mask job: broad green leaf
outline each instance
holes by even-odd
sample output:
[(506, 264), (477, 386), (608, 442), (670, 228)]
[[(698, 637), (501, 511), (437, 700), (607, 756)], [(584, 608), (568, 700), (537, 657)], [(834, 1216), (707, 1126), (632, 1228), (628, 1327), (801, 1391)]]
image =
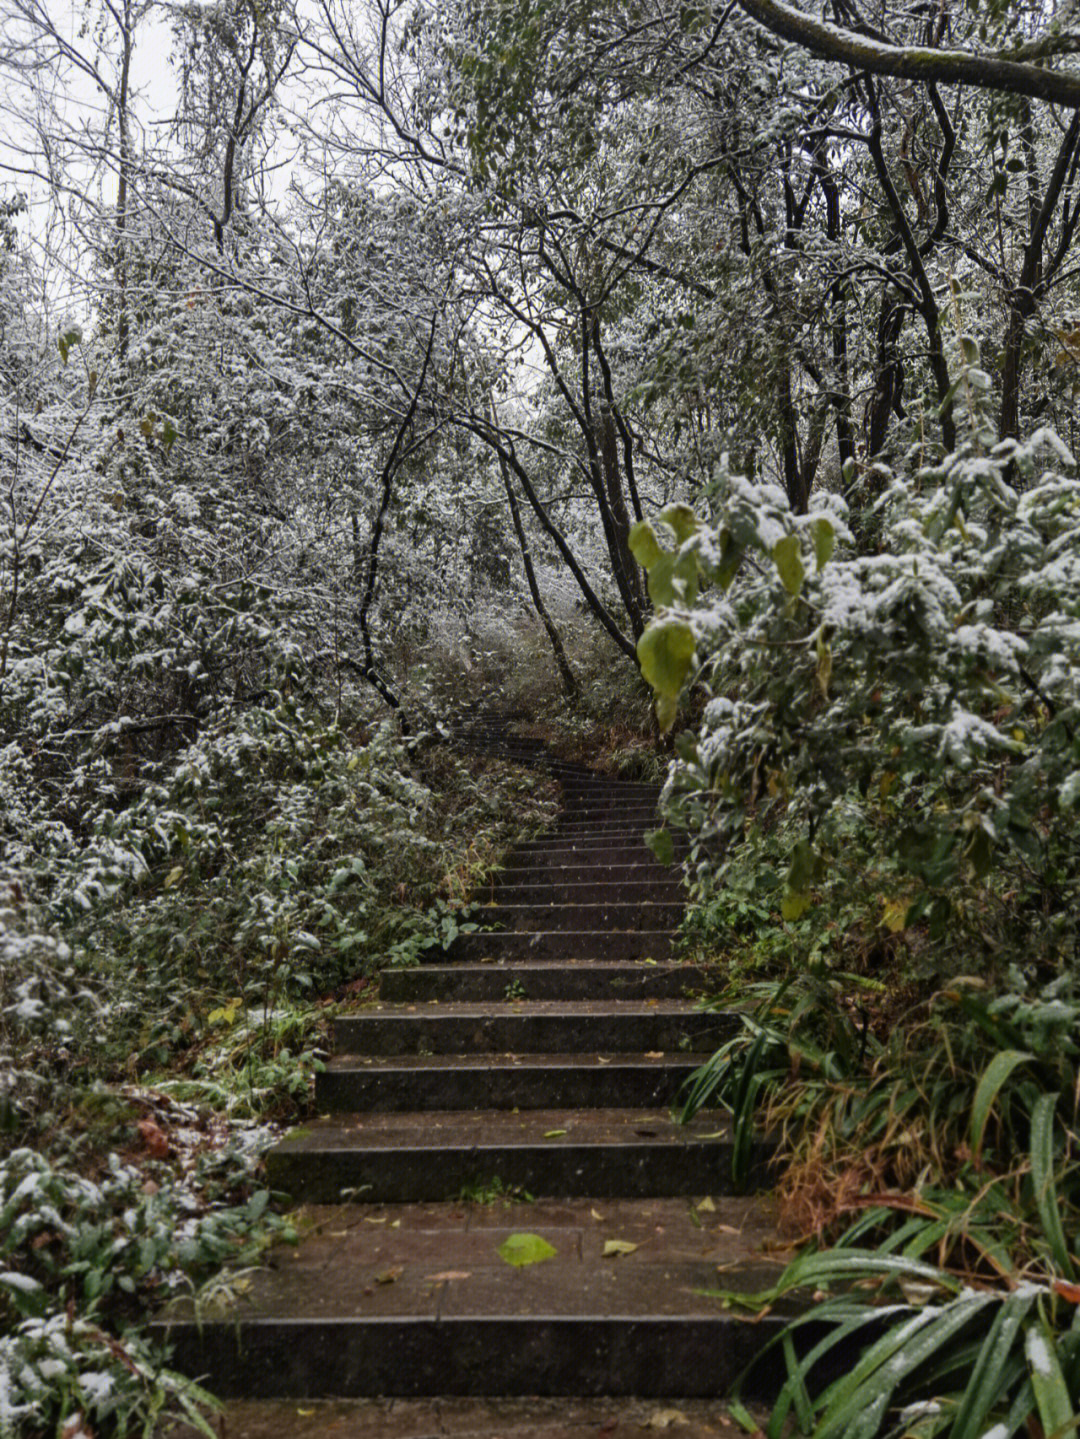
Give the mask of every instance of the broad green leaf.
[(788, 889), (794, 891), (804, 891), (819, 872), (819, 859), (809, 841), (804, 839), (798, 841), (792, 849), (790, 865), (786, 880)]
[(673, 838), (670, 831), (664, 827), (646, 832), (645, 837), (645, 843), (659, 861), (665, 865), (670, 865), (674, 857), (674, 847)]
[(646, 571), (650, 571), (662, 556), (664, 552), (660, 546), (652, 526), (648, 521), (639, 521), (630, 529), (628, 539), (629, 548), (637, 561)]
[(780, 906), (783, 919), (790, 922), (796, 921), (801, 918), (812, 905), (812, 899), (810, 895), (804, 892), (789, 892), (782, 897)]
[(672, 552), (662, 552), (648, 572), (647, 586), (650, 599), (656, 608), (664, 608), (672, 605), (677, 598), (673, 580), (677, 556)]
[(648, 572), (648, 590), (650, 598), (657, 609), (677, 604), (691, 606), (696, 602), (699, 578), (697, 556), (692, 552), (680, 554), (664, 552)]
[(674, 586), (677, 600), (686, 607), (691, 607), (696, 603), (699, 584), (699, 575), (697, 555), (691, 550), (678, 555), (673, 572), (673, 581), (681, 582)]
[(163, 427), (161, 439), (166, 452), (170, 451), (178, 433), (170, 420), (166, 420)]
[(1055, 1262), (1064, 1277), (1072, 1282), (1076, 1276), (1063, 1231), (1061, 1210), (1056, 1193), (1053, 1164), (1054, 1128), (1054, 1115), (1057, 1099), (1057, 1094), (1049, 1093), (1040, 1096), (1033, 1110), (1031, 1124), (1031, 1171), (1037, 1209)]
[(1002, 1373), (1034, 1298), (1034, 1293), (1009, 1295), (1002, 1303), (980, 1350), (954, 1418), (951, 1439), (978, 1439), (988, 1426), (987, 1417), (1000, 1398), (1002, 1389)]
[(499, 1256), (506, 1262), (515, 1267), (522, 1267), (547, 1260), (555, 1256), (557, 1252), (553, 1246), (540, 1236), (532, 1233), (513, 1233), (497, 1249)]
[(725, 592), (734, 580), (742, 561), (745, 551), (745, 547), (737, 542), (726, 528), (720, 535), (721, 554), (715, 578)]
[(836, 541), (836, 533), (831, 521), (822, 515), (814, 520), (811, 527), (817, 570), (820, 572), (831, 557), (835, 549)]
[(782, 582), (790, 595), (797, 596), (800, 592), (805, 576), (805, 571), (803, 563), (799, 538), (795, 535), (788, 535), (774, 546), (772, 556)]
[(691, 667), (694, 655), (694, 638), (692, 630), (686, 622), (674, 619), (664, 619), (651, 622), (638, 641), (637, 652), (643, 675), (660, 696), (676, 699)]
[(699, 525), (697, 518), (689, 506), (679, 503), (665, 509), (659, 516), (660, 521), (669, 525), (673, 530), (680, 545), (697, 532)]
[(58, 347), (63, 364), (67, 365), (71, 349), (82, 341), (82, 332), (77, 328), (72, 328), (58, 338)]
[(979, 1081), (972, 1106), (970, 1137), (972, 1150), (976, 1158), (980, 1156), (987, 1122), (995, 1100), (1003, 1085), (1016, 1068), (1033, 1058), (1026, 1052), (1009, 1049), (998, 1053), (984, 1071)]
[(655, 702), (655, 710), (660, 731), (665, 734), (670, 730), (674, 723), (678, 713), (678, 704), (677, 699), (664, 695), (658, 695)]
[(1055, 1335), (1043, 1316), (1039, 1315), (1025, 1327), (1025, 1351), (1041, 1424), (1046, 1435), (1051, 1436), (1065, 1432), (1074, 1416), (1073, 1406), (1057, 1352)]

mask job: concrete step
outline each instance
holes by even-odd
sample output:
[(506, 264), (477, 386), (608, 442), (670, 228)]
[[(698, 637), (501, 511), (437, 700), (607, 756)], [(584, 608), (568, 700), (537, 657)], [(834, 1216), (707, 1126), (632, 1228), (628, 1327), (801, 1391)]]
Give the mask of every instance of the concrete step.
[(649, 902), (676, 903), (685, 906), (686, 890), (677, 874), (662, 870), (659, 874), (614, 883), (588, 880), (566, 881), (536, 879), (527, 883), (492, 885), (473, 892), (470, 903), (483, 906), (493, 903), (517, 906), (584, 903), (605, 906), (613, 904), (637, 904)]
[(324, 1112), (405, 1113), (472, 1109), (517, 1111), (578, 1108), (598, 1110), (631, 1106), (649, 1108), (675, 1104), (686, 1083), (709, 1056), (706, 1052), (592, 1055), (532, 1052), (523, 1054), (401, 1054), (390, 1057), (344, 1055), (333, 1058), (316, 1078), (316, 1105)]
[(594, 794), (580, 794), (573, 796), (563, 793), (562, 798), (562, 816), (568, 820), (586, 819), (591, 816), (605, 821), (621, 814), (632, 814), (643, 819), (656, 819), (656, 800), (624, 796), (598, 796)]
[(500, 959), (534, 960), (547, 959), (651, 960), (660, 961), (670, 958), (673, 950), (671, 930), (582, 931), (566, 930), (504, 931), (459, 934), (444, 951), (429, 950), (433, 962), (439, 959), (467, 960)]
[[(397, 1395), (397, 1405), (361, 1429), (343, 1428), (341, 1405), (333, 1405), (332, 1429), (305, 1428), (301, 1439), (318, 1439), (330, 1432), (357, 1439), (419, 1439), (455, 1435), (463, 1439), (586, 1439), (597, 1434), (625, 1439), (657, 1432), (656, 1404), (642, 1406), (636, 1425), (612, 1431), (607, 1406), (588, 1428), (561, 1428), (538, 1395), (676, 1397), (672, 1407), (687, 1410), (671, 1432), (697, 1439), (687, 1399), (721, 1397), (792, 1313), (779, 1309), (756, 1319), (709, 1296), (718, 1287), (753, 1293), (774, 1284), (781, 1266), (763, 1248), (776, 1234), (772, 1208), (764, 1201), (718, 1200), (710, 1213), (681, 1200), (607, 1201), (591, 1196), (574, 1203), (445, 1204), (414, 1207), (354, 1205), (317, 1207), (308, 1212), (309, 1237), (298, 1247), (277, 1246), (237, 1300), (224, 1310), (180, 1298), (154, 1326), (154, 1337), (173, 1347), (173, 1367), (204, 1376), (208, 1388), (224, 1397), (303, 1400), (308, 1425), (327, 1420), (310, 1402), (325, 1396)], [(508, 1427), (513, 1408), (503, 1402), (485, 1426), (472, 1413), (439, 1406), (443, 1423), (411, 1426), (402, 1402), (427, 1395), (530, 1395), (523, 1425)], [(511, 1234), (535, 1232), (553, 1251), (547, 1261), (514, 1268), (498, 1253)], [(751, 1374), (744, 1393), (768, 1396), (781, 1379), (782, 1357), (775, 1353)], [(604, 1258), (605, 1245), (616, 1239), (638, 1247), (619, 1258)], [(703, 1427), (701, 1439), (734, 1439), (734, 1430)], [(294, 1434), (289, 1427), (252, 1430), (250, 1439)]]
[(485, 963), (425, 963), (415, 967), (384, 969), (380, 975), (380, 998), (389, 1002), (475, 1001), (505, 1001), (508, 989), (530, 1000), (586, 1000), (650, 998), (683, 998), (701, 991), (706, 982), (704, 971), (688, 964), (680, 964), (576, 960), (519, 962), (499, 960)]
[[(520, 1186), (533, 1196), (614, 1198), (677, 1197), (722, 1192), (727, 1188), (731, 1154), (730, 1125), (714, 1114), (700, 1115), (689, 1126), (674, 1125), (667, 1107), (631, 1109), (547, 1109), (515, 1114), (510, 1110), (485, 1110), (335, 1115), (294, 1131), (270, 1151), (265, 1159), (269, 1184), (300, 1202), (337, 1203), (345, 1192), (373, 1203), (441, 1201), (455, 1197), (468, 1187), (498, 1181), (505, 1187)], [(753, 1154), (755, 1181), (763, 1180), (769, 1152), (763, 1144)]]
[(382, 1003), (363, 1012), (338, 1018), (333, 1027), (335, 1053), (344, 1056), (451, 1055), (594, 1054), (700, 1051), (711, 1053), (737, 1030), (740, 1021), (736, 1014), (705, 1010), (685, 1000), (527, 1000), (510, 993), (486, 1004), (460, 1002), (395, 1005)]
[[(666, 1396), (639, 1398), (632, 1396), (467, 1396), (442, 1394), (430, 1397), (395, 1397), (309, 1398), (298, 1404), (294, 1398), (232, 1399), (214, 1421), (228, 1439), (365, 1439), (495, 1439), (622, 1439), (655, 1439), (657, 1423), (670, 1421), (678, 1430), (673, 1439), (745, 1439), (745, 1432), (716, 1400)], [(170, 1426), (167, 1439), (206, 1439), (203, 1433), (187, 1425)], [(758, 1423), (763, 1430), (769, 1415), (767, 1406), (750, 1401)]]
[(620, 810), (611, 814), (605, 814), (592, 811), (578, 813), (563, 811), (554, 824), (548, 827), (545, 834), (574, 834), (607, 831), (622, 832), (628, 830), (645, 833), (656, 830), (660, 823), (655, 813)]
[[(546, 834), (521, 843), (506, 855), (506, 862), (518, 867), (536, 864), (563, 866), (573, 864), (587, 865), (591, 868), (616, 863), (651, 862), (670, 873), (672, 866), (661, 865), (644, 841), (645, 831), (582, 836), (561, 834), (551, 831)], [(673, 855), (673, 866), (685, 863), (689, 854), (689, 846), (676, 844)]]
[(685, 907), (683, 900), (598, 903), (553, 903), (525, 906), (500, 902), (471, 907), (468, 917), (470, 921), (517, 932), (543, 930), (661, 930), (674, 929), (682, 918)]
[(578, 856), (568, 864), (548, 863), (543, 856), (539, 863), (534, 859), (522, 862), (512, 855), (474, 891), (481, 899), (490, 892), (498, 892), (501, 887), (528, 884), (559, 885), (592, 883), (614, 885), (637, 882), (650, 883), (658, 881), (682, 885), (685, 871), (678, 863), (664, 867), (645, 847), (634, 852), (635, 858), (622, 863), (590, 863), (588, 856)]
[[(562, 819), (547, 827), (535, 838), (524, 842), (529, 848), (540, 842), (558, 841), (566, 835), (574, 840), (594, 839), (600, 842), (616, 842), (624, 836), (642, 837), (657, 827), (655, 819), (650, 818), (614, 823), (584, 823), (576, 825)], [(673, 835), (673, 842), (677, 848), (680, 844), (687, 848), (687, 842), (682, 835)]]

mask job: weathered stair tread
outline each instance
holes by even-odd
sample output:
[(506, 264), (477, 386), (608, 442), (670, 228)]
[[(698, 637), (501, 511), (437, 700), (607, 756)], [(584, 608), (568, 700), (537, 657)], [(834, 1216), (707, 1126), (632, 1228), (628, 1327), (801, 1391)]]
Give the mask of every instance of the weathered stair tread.
[[(514, 958), (607, 959), (611, 960), (644, 959), (662, 960), (668, 958), (672, 949), (672, 930), (627, 929), (623, 930), (502, 930), (459, 934), (440, 955), (446, 959)], [(434, 961), (439, 955), (438, 951), (429, 951)]]
[(608, 903), (577, 902), (565, 903), (557, 894), (547, 903), (524, 905), (497, 903), (475, 907), (469, 913), (469, 921), (484, 925), (498, 925), (504, 930), (533, 933), (539, 930), (607, 930), (613, 933), (629, 931), (674, 929), (685, 910), (683, 901), (645, 900), (614, 900)]
[(700, 1048), (710, 1052), (731, 1035), (739, 1020), (732, 1014), (705, 1010), (689, 1001), (676, 999), (530, 1000), (513, 993), (523, 982), (514, 975), (507, 982), (511, 994), (485, 1002), (379, 1003), (362, 1013), (340, 1017), (334, 1024), (334, 1044), (340, 1054), (385, 1056), (431, 1052), (437, 1055), (523, 1051), (556, 1053)]
[(446, 1111), (434, 1114), (353, 1114), (322, 1118), (287, 1135), (271, 1154), (324, 1152), (329, 1149), (356, 1150), (415, 1148), (437, 1153), (450, 1147), (475, 1150), (542, 1145), (557, 1150), (584, 1145), (632, 1143), (673, 1150), (700, 1145), (705, 1138), (728, 1137), (730, 1126), (725, 1117), (714, 1114), (700, 1115), (686, 1125), (676, 1125), (667, 1109), (611, 1108), (602, 1110), (560, 1109), (536, 1110), (524, 1116), (505, 1111)]
[(601, 1068), (613, 1071), (628, 1067), (664, 1067), (667, 1062), (676, 1061), (683, 1067), (699, 1067), (709, 1056), (707, 1052), (644, 1053), (610, 1051), (603, 1053), (510, 1051), (501, 1052), (433, 1054), (427, 1053), (409, 1053), (392, 1055), (337, 1054), (326, 1063), (327, 1073), (356, 1072), (374, 1073), (394, 1071), (446, 1070), (450, 1068), (485, 1071), (502, 1068), (527, 1069), (543, 1072)]
[(316, 1103), (331, 1111), (447, 1111), (472, 1106), (487, 1110), (531, 1110), (548, 1108), (552, 1103), (596, 1109), (609, 1106), (673, 1104), (707, 1055), (703, 1053), (589, 1055), (565, 1052), (508, 1054), (407, 1054), (388, 1057), (339, 1056), (317, 1078)]
[[(778, 1274), (779, 1261), (761, 1249), (775, 1235), (771, 1205), (744, 1200), (717, 1200), (711, 1213), (683, 1201), (584, 1200), (575, 1203), (329, 1207), (310, 1211), (314, 1232), (293, 1251), (279, 1246), (240, 1298), (217, 1314), (203, 1310), (199, 1327), (191, 1300), (179, 1300), (160, 1323), (184, 1368), (201, 1367), (223, 1392), (258, 1394), (318, 1392), (408, 1394), (431, 1392), (432, 1373), (442, 1377), (441, 1393), (714, 1393), (757, 1353), (778, 1318), (752, 1322), (705, 1292), (718, 1287), (753, 1292), (766, 1287)], [(523, 1231), (538, 1234), (555, 1249), (553, 1258), (522, 1268), (508, 1266), (496, 1252), (509, 1236)], [(311, 1390), (295, 1386), (308, 1370), (302, 1355), (318, 1348), (318, 1374)], [(620, 1258), (604, 1258), (604, 1244), (612, 1238), (639, 1246)], [(582, 1387), (574, 1392), (564, 1387), (575, 1376)]]
[[(745, 1439), (745, 1432), (725, 1411), (722, 1402), (666, 1397), (643, 1400), (635, 1397), (548, 1397), (533, 1395), (511, 1399), (492, 1397), (445, 1397), (437, 1399), (360, 1399), (308, 1400), (300, 1404), (289, 1400), (233, 1401), (226, 1405), (222, 1417), (228, 1439), (494, 1439), (598, 1439), (657, 1439), (657, 1416), (674, 1424), (673, 1439)], [(183, 1425), (168, 1428), (162, 1439), (200, 1439), (195, 1430)], [(759, 1415), (762, 1429), (767, 1419), (767, 1409)], [(674, 1410), (682, 1417), (671, 1419)]]
[(566, 864), (557, 863), (538, 866), (533, 862), (520, 862), (509, 856), (484, 884), (477, 886), (477, 895), (484, 895), (494, 888), (496, 892), (502, 886), (536, 885), (546, 887), (581, 884), (616, 884), (664, 881), (683, 889), (682, 871), (675, 866), (665, 867), (645, 849), (637, 859), (613, 863), (588, 863), (578, 859)]
[[(674, 999), (661, 1001), (636, 999), (595, 1001), (569, 1001), (556, 998), (532, 1001), (511, 996), (503, 999), (501, 1008), (490, 1003), (470, 1002), (411, 1003), (404, 1005), (380, 1001), (355, 1014), (341, 1016), (336, 1022), (337, 1029), (343, 1032), (355, 1025), (363, 1025), (376, 1018), (391, 1016), (431, 1018), (463, 1018), (480, 1020), (505, 1017), (509, 1015), (574, 1017), (579, 1016), (659, 1015), (672, 1017), (711, 1015), (715, 1017), (723, 1012), (704, 1010), (694, 1002)], [(454, 966), (455, 972), (474, 968), (489, 972), (502, 969), (511, 978), (520, 970), (526, 978), (530, 971), (548, 967), (536, 962), (497, 961), (492, 965)], [(561, 968), (585, 969), (597, 961), (567, 961)], [(643, 964), (634, 967), (638, 971), (649, 972), (661, 967)], [(680, 969), (678, 965), (668, 965), (667, 969)]]
[(625, 880), (587, 879), (539, 879), (534, 877), (513, 883), (505, 882), (497, 887), (484, 886), (474, 897), (472, 902), (533, 906), (551, 903), (640, 903), (658, 900), (685, 903), (685, 891), (681, 879), (650, 873), (645, 873)]
[(380, 996), (387, 1001), (458, 1000), (484, 1001), (489, 1013), (493, 1003), (504, 1002), (508, 985), (515, 984), (529, 1000), (618, 1000), (633, 995), (667, 999), (699, 991), (705, 983), (705, 972), (689, 962), (648, 963), (643, 960), (608, 961), (592, 959), (526, 960), (498, 957), (478, 962), (425, 963), (412, 967), (383, 970), (380, 977)]

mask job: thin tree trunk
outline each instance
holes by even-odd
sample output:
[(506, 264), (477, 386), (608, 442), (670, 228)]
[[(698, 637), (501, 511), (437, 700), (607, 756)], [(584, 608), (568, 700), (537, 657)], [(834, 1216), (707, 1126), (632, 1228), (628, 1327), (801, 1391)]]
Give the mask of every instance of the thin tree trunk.
[[(571, 667), (560, 635), (547, 609), (540, 591), (513, 484), (509, 465), (503, 456), (496, 452), (512, 519), (534, 608), (546, 632), (568, 696), (572, 700), (576, 700), (580, 693), (580, 687)], [(490, 406), (493, 426), (497, 426), (497, 416), (493, 404)]]

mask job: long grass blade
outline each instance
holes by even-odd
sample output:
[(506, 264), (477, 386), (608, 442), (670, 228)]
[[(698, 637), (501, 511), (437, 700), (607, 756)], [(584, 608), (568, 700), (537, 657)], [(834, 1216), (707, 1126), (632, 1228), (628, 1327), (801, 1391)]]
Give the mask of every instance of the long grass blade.
[(1033, 1111), (1031, 1125), (1031, 1166), (1035, 1202), (1054, 1261), (1063, 1276), (1070, 1281), (1075, 1280), (1075, 1271), (1065, 1238), (1055, 1184), (1053, 1159), (1054, 1117), (1057, 1095), (1050, 1093), (1040, 1096)]
[(981, 1076), (972, 1105), (970, 1134), (972, 1150), (977, 1161), (980, 1157), (987, 1123), (995, 1101), (1005, 1083), (1016, 1069), (1033, 1058), (1028, 1052), (1010, 1049), (996, 1054)]
[(982, 1345), (956, 1413), (950, 1439), (977, 1439), (986, 1426), (984, 1421), (1001, 1398), (1003, 1381), (1007, 1376), (1007, 1362), (1034, 1301), (1034, 1293), (1016, 1293), (1003, 1300)]
[(1074, 1416), (1074, 1408), (1055, 1348), (1055, 1337), (1042, 1314), (1027, 1324), (1025, 1332), (1025, 1346), (1031, 1382), (1042, 1428), (1048, 1437), (1065, 1430)]
[(789, 1374), (773, 1408), (767, 1430), (767, 1439), (779, 1439), (785, 1434), (788, 1415), (793, 1404), (797, 1387), (806, 1385), (806, 1380), (817, 1364), (836, 1348), (844, 1352), (849, 1340), (861, 1330), (871, 1326), (875, 1328), (881, 1323), (881, 1314), (866, 1306), (858, 1306), (853, 1314), (827, 1302), (804, 1319), (795, 1321), (785, 1333), (795, 1334), (807, 1324), (816, 1324), (834, 1319), (836, 1323), (801, 1359), (795, 1356), (795, 1368), (791, 1369), (789, 1360)]
[[(909, 1322), (893, 1328), (864, 1354), (847, 1377), (837, 1386), (815, 1434), (815, 1439), (855, 1439), (856, 1434), (869, 1436), (877, 1433), (877, 1426), (899, 1384), (945, 1348), (985, 1305), (993, 1302), (993, 1296), (980, 1294), (956, 1299), (943, 1306), (918, 1311)], [(874, 1428), (867, 1428), (870, 1413), (878, 1415)]]

